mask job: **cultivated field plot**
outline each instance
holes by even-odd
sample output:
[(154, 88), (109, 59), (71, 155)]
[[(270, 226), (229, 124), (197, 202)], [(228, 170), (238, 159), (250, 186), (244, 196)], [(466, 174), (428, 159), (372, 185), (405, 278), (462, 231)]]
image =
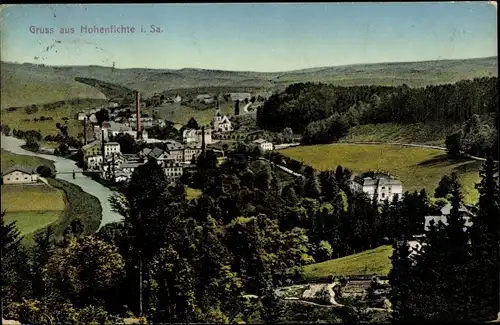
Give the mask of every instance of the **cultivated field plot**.
[(433, 195), (436, 188), (442, 176), (455, 171), (459, 173), (465, 202), (469, 204), (477, 202), (478, 193), (474, 186), (480, 180), (478, 172), (483, 162), (465, 158), (449, 159), (444, 151), (433, 149), (406, 147), (394, 145), (366, 145), (332, 144), (326, 145), (303, 146), (285, 149), (280, 152), (292, 158), (303, 162), (318, 170), (335, 170), (338, 165), (349, 168), (357, 174), (371, 170), (380, 170), (389, 172), (403, 182), (403, 191), (419, 191), (424, 187), (429, 195)]
[(1, 201), (2, 209), (6, 211), (5, 222), (9, 223), (16, 220), (17, 226), (22, 235), (28, 235), (58, 220), (62, 214), (65, 207), (63, 192), (45, 184), (21, 185), (22, 184), (10, 185), (1, 185), (1, 192), (2, 196)]
[(21, 235), (25, 236), (33, 234), (36, 230), (41, 229), (55, 222), (61, 217), (62, 211), (22, 211), (18, 212), (7, 212), (5, 216), (5, 223), (10, 223), (16, 220), (16, 225), (19, 230)]
[(2, 208), (8, 212), (21, 211), (42, 211), (46, 210), (57, 211), (63, 211), (65, 206), (63, 193), (56, 189), (43, 183), (39, 183), (35, 184), (10, 184), (1, 186), (1, 192), (2, 196), (1, 200), (2, 204)]
[(383, 276), (387, 276), (391, 267), (392, 246), (386, 245), (373, 249), (336, 259), (314, 264), (307, 265), (303, 267), (304, 273), (303, 277), (308, 280), (313, 280), (332, 276), (336, 277), (345, 276), (368, 276), (372, 275)]

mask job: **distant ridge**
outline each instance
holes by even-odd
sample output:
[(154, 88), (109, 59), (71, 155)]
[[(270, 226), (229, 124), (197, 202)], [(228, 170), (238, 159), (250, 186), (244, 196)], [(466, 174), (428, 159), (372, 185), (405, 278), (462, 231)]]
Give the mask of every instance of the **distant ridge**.
[[(176, 69), (168, 68), (142, 68), (138, 67), (124, 68), (117, 68), (108, 66), (92, 65), (43, 65), (47, 67), (60, 68), (80, 68), (84, 67), (101, 68), (105, 68), (119, 70), (146, 70), (155, 71), (178, 72), (198, 72), (203, 71), (221, 73), (247, 73), (270, 74), (278, 74), (291, 73), (306, 72), (319, 71), (332, 68), (340, 68), (366, 66), (387, 65), (420, 64), (442, 62), (440, 63), (450, 62), (457, 62), (473, 60), (498, 60), (498, 56), (488, 56), (490, 57), (485, 57), (461, 59), (444, 59), (415, 61), (395, 61), (387, 62), (365, 63), (359, 63), (339, 65), (335, 65), (314, 67), (290, 70), (267, 72), (263, 71), (241, 70), (229, 70), (206, 68), (196, 68), (188, 67)], [(41, 64), (28, 62), (22, 63), (4, 61), (0, 61), (0, 64), (15, 64), (40, 66)]]
[(97, 98), (108, 97), (111, 93), (115, 94), (118, 89), (138, 89), (146, 98), (152, 95), (178, 89), (192, 89), (195, 94), (198, 88), (224, 89), (224, 92), (243, 91), (270, 93), (284, 90), (290, 84), (301, 82), (327, 83), (342, 86), (372, 85), (389, 86), (397, 86), (405, 84), (411, 87), (424, 87), (430, 85), (453, 83), (461, 80), (498, 75), (498, 57), (492, 57), (457, 60), (441, 60), (431, 61), (375, 63), (311, 68), (282, 72), (227, 71), (218, 69), (208, 69), (186, 68), (181, 69), (117, 68), (93, 65), (89, 66), (52, 66), (29, 63), (19, 63), (1, 62), (1, 107), (20, 106), (79, 98)]

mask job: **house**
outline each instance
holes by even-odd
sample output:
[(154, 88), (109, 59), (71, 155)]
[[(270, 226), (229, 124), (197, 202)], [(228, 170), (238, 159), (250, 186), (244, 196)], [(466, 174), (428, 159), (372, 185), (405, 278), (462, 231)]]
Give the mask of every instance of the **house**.
[(87, 114), (84, 112), (79, 112), (77, 115), (77, 119), (80, 121), (82, 121), (86, 119), (87, 118)]
[(94, 155), (96, 156), (91, 156), (85, 157), (85, 160), (87, 165), (89, 169), (100, 169), (100, 166), (101, 168), (103, 162), (103, 158), (102, 155)]
[[(147, 157), (144, 157), (139, 154), (122, 154), (123, 157), (126, 163), (146, 163), (147, 161)], [(147, 149), (150, 150), (152, 149)]]
[(254, 140), (253, 143), (259, 146), (262, 151), (268, 151), (273, 150), (273, 143), (270, 142), (261, 138)]
[(197, 158), (201, 153), (202, 151), (201, 147), (199, 147), (191, 145), (185, 145), (184, 150), (184, 156), (183, 161), (186, 163), (188, 163), (192, 161), (193, 157)]
[(183, 162), (184, 160), (184, 145), (178, 142), (173, 140), (170, 140), (166, 142), (167, 151), (166, 152), (166, 160), (170, 162)]
[(113, 108), (120, 106), (119, 105), (119, 104), (115, 102), (109, 102), (108, 107)]
[(153, 159), (157, 161), (159, 165), (162, 165), (163, 163), (167, 158), (167, 153), (163, 150), (157, 147), (156, 147), (150, 151), (148, 155), (148, 157)]
[[(201, 130), (189, 129), (187, 129), (183, 131), (183, 140), (184, 144), (201, 144), (203, 135)], [(212, 142), (212, 134), (213, 130), (209, 129), (205, 129), (205, 144), (211, 144)]]
[(180, 95), (176, 95), (173, 99), (174, 104), (175, 103), (178, 103), (182, 101), (182, 97)]
[(369, 197), (373, 199), (375, 192), (379, 194), (377, 199), (379, 203), (387, 200), (392, 201), (396, 194), (401, 199), (403, 192), (403, 187), (401, 182), (390, 175), (383, 173), (368, 172), (360, 176), (354, 176), (351, 182), (351, 189), (356, 192), (362, 192), (367, 193)]
[(227, 116), (222, 116), (219, 110), (217, 110), (213, 118), (212, 124), (213, 124), (214, 131), (226, 132), (230, 132), (234, 131), (232, 124)]
[(175, 163), (165, 163), (164, 168), (163, 167), (166, 176), (169, 181), (174, 182), (182, 176), (183, 172), (183, 168), (182, 164), (173, 162)]
[(13, 166), (5, 169), (2, 173), (2, 180), (4, 185), (11, 184), (28, 184), (37, 183), (38, 179), (38, 174), (31, 168), (26, 166), (18, 165)]
[(101, 141), (97, 141), (95, 140), (83, 146), (82, 148), (84, 156), (85, 157), (89, 157), (99, 155), (103, 154), (102, 153), (102, 143)]
[(119, 154), (121, 151), (120, 144), (117, 142), (107, 142), (105, 143), (104, 144), (104, 156), (107, 157), (113, 154)]
[(125, 174), (129, 176), (127, 177), (130, 178), (136, 167), (143, 165), (144, 163), (139, 162), (139, 163), (126, 162), (126, 163), (121, 164), (119, 169)]
[[(434, 222), (436, 226), (440, 221), (444, 223), (446, 226), (447, 222), (447, 218), (450, 214), (451, 213), (452, 205), (448, 203), (448, 204), (441, 209), (441, 215), (437, 216), (426, 216), (425, 219), (425, 225), (424, 227), (425, 231), (429, 230), (431, 221), (435, 221)], [(459, 209), (460, 212), (464, 215), (465, 221), (465, 225), (464, 230), (465, 230), (472, 225), (471, 218), (474, 214), (466, 208), (462, 204)]]

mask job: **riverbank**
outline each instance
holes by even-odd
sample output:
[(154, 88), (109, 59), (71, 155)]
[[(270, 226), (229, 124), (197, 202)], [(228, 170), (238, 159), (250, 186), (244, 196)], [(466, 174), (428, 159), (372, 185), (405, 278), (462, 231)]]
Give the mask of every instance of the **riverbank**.
[(95, 197), (99, 200), (102, 211), (102, 217), (99, 228), (108, 223), (121, 221), (123, 217), (119, 214), (113, 211), (109, 199), (113, 195), (113, 191), (84, 175), (77, 173), (74, 180), (71, 171), (82, 172), (82, 169), (76, 166), (75, 161), (58, 156), (35, 153), (25, 150), (20, 146), (24, 145), (24, 141), (13, 137), (2, 134), (1, 137), (1, 145), (2, 149), (14, 154), (21, 155), (31, 156), (45, 159), (52, 162), (57, 172), (67, 172), (66, 173), (56, 174), (56, 180), (62, 180), (77, 186), (83, 191)]
[(61, 190), (65, 193), (65, 198), (66, 207), (59, 223), (54, 226), (55, 235), (59, 237), (63, 235), (65, 229), (74, 221), (80, 221), (83, 227), (83, 235), (89, 235), (94, 233), (98, 230), (102, 220), (102, 208), (98, 198), (85, 192), (78, 186), (63, 180), (57, 179), (48, 179), (49, 184), (54, 187)]

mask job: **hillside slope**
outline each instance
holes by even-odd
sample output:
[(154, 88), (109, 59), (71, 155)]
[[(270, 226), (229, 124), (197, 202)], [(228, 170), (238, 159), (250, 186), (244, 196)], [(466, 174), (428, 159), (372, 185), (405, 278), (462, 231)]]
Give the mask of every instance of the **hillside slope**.
[[(187, 68), (178, 70), (168, 69), (118, 69), (110, 67), (94, 66), (66, 66), (62, 67), (48, 66), (40, 66), (29, 64), (1, 63), (2, 76), (6, 72), (13, 78), (25, 80), (38, 84), (41, 80), (30, 76), (43, 76), (49, 78), (61, 77), (65, 80), (74, 80), (74, 78), (91, 78), (141, 91), (147, 96), (167, 90), (179, 88), (191, 88), (215, 86), (220, 87), (253, 87), (271, 90), (278, 90), (291, 83), (300, 82), (323, 82), (344, 85), (359, 85), (366, 84), (389, 85), (400, 85), (404, 83), (415, 87), (443, 83), (451, 83), (463, 79), (469, 79), (482, 76), (497, 76), (497, 57), (475, 59), (398, 63), (386, 63), (316, 68), (285, 72), (255, 72), (212, 70)], [(2, 89), (2, 94), (8, 98), (15, 98), (12, 88)], [(33, 84), (31, 89), (36, 90)], [(86, 85), (83, 89), (88, 89)], [(20, 90), (18, 94), (24, 92)]]
[(72, 78), (61, 74), (51, 72), (45, 69), (39, 69), (32, 65), (15, 65), (1, 63), (1, 86), (0, 90), (1, 96), (1, 108), (17, 106), (23, 106), (35, 104), (42, 104), (71, 99), (82, 98), (90, 98), (105, 99), (105, 95), (95, 88), (76, 81)]

